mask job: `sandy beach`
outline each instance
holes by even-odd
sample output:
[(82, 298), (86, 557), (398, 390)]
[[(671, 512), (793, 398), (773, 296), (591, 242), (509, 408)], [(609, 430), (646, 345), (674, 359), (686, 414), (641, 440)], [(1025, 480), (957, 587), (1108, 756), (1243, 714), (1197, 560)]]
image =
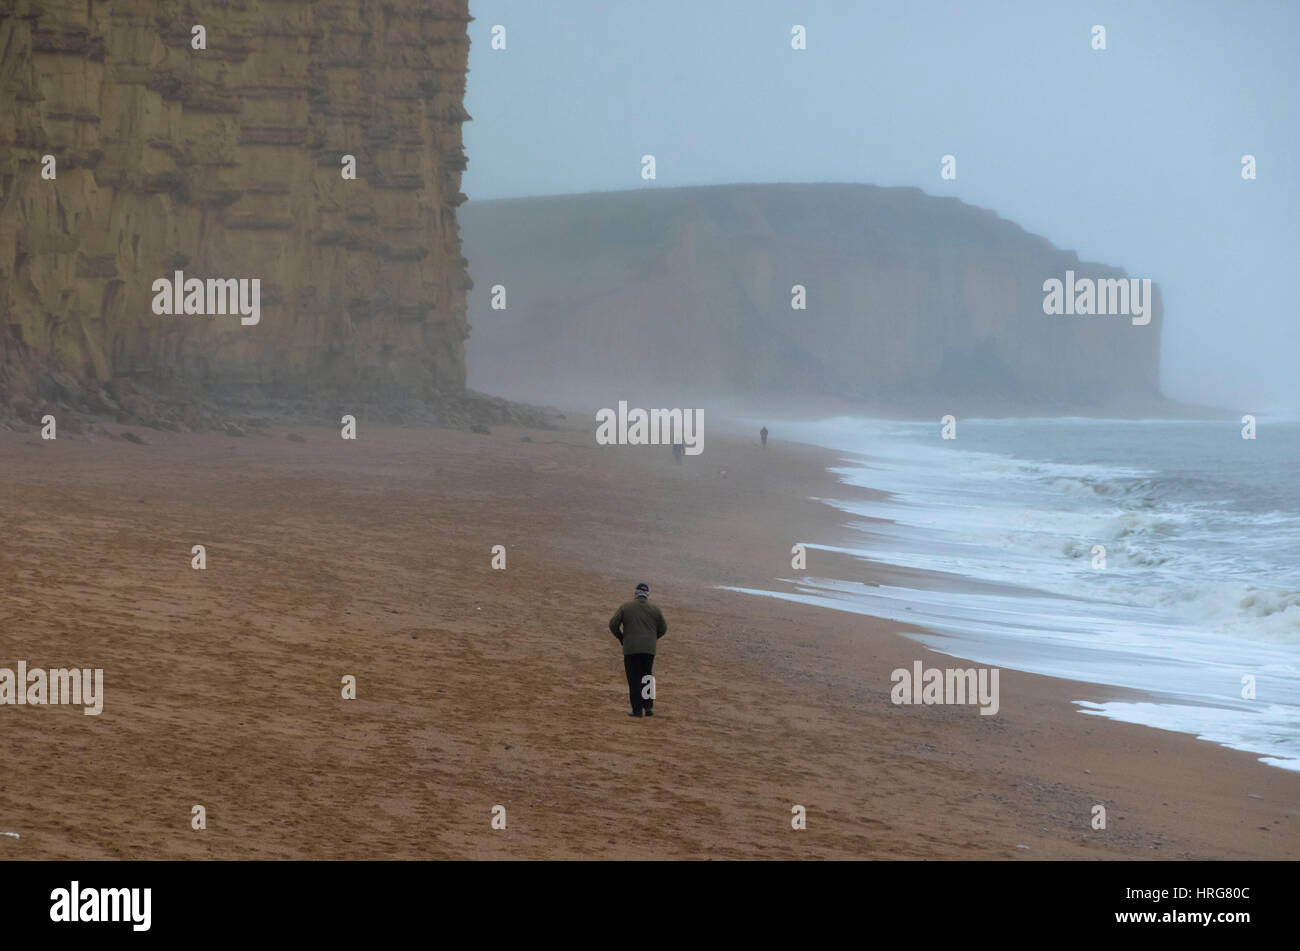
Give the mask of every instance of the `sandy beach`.
[[(769, 587), (790, 574), (791, 545), (836, 539), (840, 515), (812, 498), (848, 493), (825, 471), (836, 455), (809, 447), (710, 433), (705, 452), (676, 466), (667, 447), (597, 447), (587, 418), (571, 416), (557, 432), (499, 428), (488, 434), (361, 425), (353, 443), (332, 427), (281, 429), (241, 438), (138, 430), (148, 445), (95, 436), (0, 432), (0, 578), (0, 666), (104, 668), (104, 711), (96, 718), (70, 706), (0, 706), (0, 833), (0, 859), (377, 859), (381, 858), (926, 859), (1294, 858), (1300, 855), (1300, 775), (1256, 763), (1255, 757), (1181, 735), (1084, 716), (1070, 702), (1117, 697), (1106, 688), (1002, 671), (999, 714), (981, 717), (975, 707), (894, 706), (889, 699), (893, 668), (952, 663), (907, 638), (890, 622), (719, 590), (718, 585)], [(657, 717), (629, 720), (621, 655), (605, 623), (643, 580), (670, 624), (657, 661)], [(848, 561), (826, 574), (881, 580)], [(807, 830), (791, 830), (792, 805), (807, 807)], [(1090, 829), (1091, 808), (1106, 805), (1108, 829)], [(191, 547), (206, 546), (207, 569), (191, 568)], [(357, 699), (341, 699), (343, 676), (356, 676)], [(206, 808), (207, 829), (190, 828), (194, 805)], [(490, 828), (496, 804), (506, 807), (507, 828)], [(506, 570), (492, 569), (494, 545), (506, 547)]]

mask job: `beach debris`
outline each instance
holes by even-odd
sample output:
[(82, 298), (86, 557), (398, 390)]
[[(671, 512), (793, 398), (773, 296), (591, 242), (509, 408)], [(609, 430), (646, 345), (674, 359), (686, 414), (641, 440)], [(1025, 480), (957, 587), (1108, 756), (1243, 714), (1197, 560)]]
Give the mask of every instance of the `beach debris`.
[(1023, 844), (1017, 844), (1016, 847), (1018, 849), (1028, 850), (1031, 848), (1027, 845)]
[(15, 832), (4, 832), (0, 834), (1, 835), (17, 839), (21, 838), (20, 834)]
[(1247, 796), (1254, 799), (1263, 800), (1264, 797), (1257, 794), (1252, 793)]

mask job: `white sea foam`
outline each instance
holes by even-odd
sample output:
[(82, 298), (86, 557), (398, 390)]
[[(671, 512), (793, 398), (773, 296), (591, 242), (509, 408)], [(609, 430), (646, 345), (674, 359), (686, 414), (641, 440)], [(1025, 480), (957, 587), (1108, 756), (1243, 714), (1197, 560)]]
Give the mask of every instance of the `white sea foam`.
[[(1300, 491), (1284, 481), (1295, 450), (1273, 432), (1272, 457), (1247, 456), (1257, 449), (1211, 423), (1109, 421), (1089, 419), (962, 421), (957, 441), (943, 441), (935, 424), (837, 418), (804, 425), (794, 436), (848, 453), (832, 471), (845, 486), (865, 486), (888, 493), (882, 500), (845, 497), (821, 500), (844, 511), (852, 540), (841, 545), (809, 545), (901, 567), (952, 574), (986, 584), (951, 590), (879, 586), (832, 578), (785, 579), (795, 593), (738, 589), (916, 624), (942, 636), (917, 636), (934, 649), (985, 663), (1148, 692), (1149, 703), (1105, 703), (1087, 712), (1184, 732), (1258, 754), (1273, 765), (1300, 770)], [(1255, 676), (1257, 699), (1242, 699), (1244, 675)], [(1105, 546), (1105, 569), (1093, 568), (1096, 545)]]

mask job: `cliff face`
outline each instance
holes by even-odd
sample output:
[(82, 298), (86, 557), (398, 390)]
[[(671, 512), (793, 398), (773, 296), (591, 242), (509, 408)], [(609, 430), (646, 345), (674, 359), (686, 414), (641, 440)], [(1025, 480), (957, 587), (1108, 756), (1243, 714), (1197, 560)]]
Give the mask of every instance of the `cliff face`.
[[(1158, 396), (1159, 341), (1163, 317), (1155, 284), (1150, 323), (1137, 327), (1124, 317), (1045, 316), (1043, 283), (1073, 270), (1078, 277), (1120, 278), (1122, 270), (1085, 262), (987, 211), (911, 189), (842, 185), (755, 185), (642, 191), (473, 203), (461, 210), (462, 231), (474, 281), (469, 359), (475, 383), (537, 396), (578, 379), (597, 384), (609, 400), (626, 393), (682, 390), (746, 395), (829, 394), (889, 403), (924, 397), (976, 397), (1048, 412)], [(791, 309), (793, 284), (807, 287), (807, 310)], [(505, 286), (507, 309), (491, 309), (491, 286)]]
[[(455, 211), (461, 195), (463, 98), (468, 50), (467, 0), (219, 0), (201, 4), (164, 0), (11, 0), (0, 4), (0, 389), (0, 404), (44, 397), (111, 412), (126, 391), (252, 393), (274, 398), (379, 401), (460, 392), (464, 386), (465, 295), (468, 288)], [(157, 316), (151, 308), (153, 282), (180, 269), (187, 278), (260, 279), (260, 322), (250, 327), (231, 317)], [(356, 180), (341, 177), (343, 155), (356, 156)], [(57, 178), (42, 179), (44, 154), (57, 160)], [(207, 30), (204, 51), (190, 46), (196, 23)]]

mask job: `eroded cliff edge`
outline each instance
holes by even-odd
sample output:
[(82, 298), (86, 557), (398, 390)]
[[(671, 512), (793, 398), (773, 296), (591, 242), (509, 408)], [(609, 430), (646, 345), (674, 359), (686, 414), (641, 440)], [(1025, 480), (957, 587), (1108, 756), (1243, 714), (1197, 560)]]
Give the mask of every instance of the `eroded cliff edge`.
[[(467, 0), (222, 0), (198, 5), (170, 0), (18, 0), (0, 6), (0, 403), (31, 412), (40, 401), (186, 426), (201, 422), (201, 401), (212, 396), (245, 402), (305, 401), (343, 407), (464, 398), (467, 274), (457, 227), (463, 154), (461, 130), (468, 49)], [(178, 270), (188, 278), (260, 278), (261, 320), (255, 327), (230, 318), (155, 315), (151, 283)], [(340, 174), (345, 153), (356, 157), (355, 181)], [(55, 156), (57, 178), (41, 178), (44, 155)], [(194, 25), (204, 26), (207, 49), (192, 48)]]

